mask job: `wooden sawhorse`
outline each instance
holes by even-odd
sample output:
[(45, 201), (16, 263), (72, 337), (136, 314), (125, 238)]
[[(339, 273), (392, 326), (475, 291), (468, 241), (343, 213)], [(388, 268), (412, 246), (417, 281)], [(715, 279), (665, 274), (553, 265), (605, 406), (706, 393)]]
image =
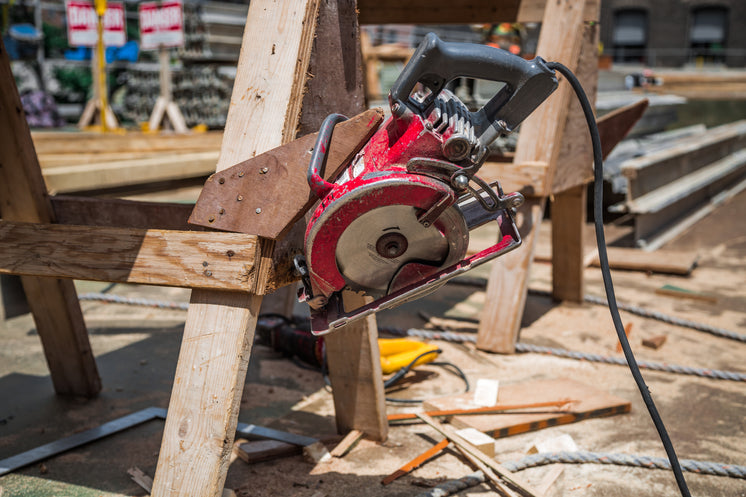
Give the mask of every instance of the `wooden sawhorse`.
[[(109, 226), (98, 226), (90, 216), (79, 216), (74, 226), (53, 224), (57, 214), (81, 200), (48, 197), (4, 51), (0, 54), (0, 249), (0, 272), (21, 274), (57, 393), (93, 396), (100, 390), (100, 382), (71, 278), (179, 286), (193, 289), (152, 495), (220, 495), (224, 483), (255, 326), (265, 288), (280, 279), (272, 259), (283, 251), (283, 244), (246, 234), (180, 231), (189, 212), (181, 206), (134, 202), (86, 200), (97, 205), (86, 212), (107, 220)], [(305, 0), (291, 1), (253, 0), (250, 7), (232, 100), (217, 169), (221, 170), (294, 139), (298, 130), (316, 130), (321, 118), (331, 111), (356, 114), (363, 104), (355, 9), (352, 0)], [(386, 424), (374, 323), (370, 320), (357, 327), (331, 336), (327, 343), (339, 429), (357, 428), (376, 438), (386, 438)], [(359, 0), (361, 22), (465, 22), (504, 21), (542, 13), (540, 2), (472, 2), (474, 7), (457, 9), (445, 1), (436, 9), (431, 1), (396, 2)], [(556, 46), (576, 57), (580, 46), (577, 26), (582, 26), (583, 15), (572, 10), (569, 0), (550, 2), (544, 15)], [(553, 126), (556, 114), (548, 113), (527, 136), (534, 135), (537, 147), (555, 154), (561, 141)], [(553, 159), (523, 156), (515, 163), (544, 170), (545, 185), (551, 184)], [(173, 214), (159, 226), (131, 221), (141, 215), (166, 210)], [(561, 91), (543, 107), (567, 107)], [(568, 62), (548, 51), (546, 58)], [(23, 242), (25, 250), (10, 250)], [(533, 177), (523, 185), (536, 185)]]

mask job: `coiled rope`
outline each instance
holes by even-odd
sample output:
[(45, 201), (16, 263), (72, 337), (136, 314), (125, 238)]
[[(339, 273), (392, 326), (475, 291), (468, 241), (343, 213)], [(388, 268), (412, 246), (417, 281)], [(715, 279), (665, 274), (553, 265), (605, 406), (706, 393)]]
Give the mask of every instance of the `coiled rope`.
[[(727, 371), (705, 368), (698, 368), (687, 366), (640, 360), (638, 364), (639, 368), (672, 373), (696, 376), (713, 379), (735, 381), (746, 381), (746, 373)], [(626, 358), (618, 356), (607, 356), (564, 349), (547, 347), (523, 343), (516, 343), (516, 351), (522, 353), (536, 353), (571, 359), (627, 366)], [(403, 332), (409, 336), (431, 339), (436, 339), (454, 342), (476, 342), (476, 336), (472, 334), (443, 331), (436, 331), (417, 329), (410, 329)]]

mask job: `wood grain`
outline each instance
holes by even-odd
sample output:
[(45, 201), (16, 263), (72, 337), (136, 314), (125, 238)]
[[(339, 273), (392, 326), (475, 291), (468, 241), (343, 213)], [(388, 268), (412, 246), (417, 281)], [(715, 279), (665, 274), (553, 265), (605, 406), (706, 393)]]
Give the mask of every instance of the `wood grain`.
[(57, 225), (0, 221), (0, 273), (73, 279), (168, 286), (253, 291), (256, 279), (257, 238), (251, 235), (145, 229)]
[(583, 242), (587, 205), (586, 185), (582, 184), (555, 195), (552, 204), (552, 242), (553, 260), (552, 269), (553, 297), (559, 300), (582, 303), (584, 298), (584, 285), (583, 274), (585, 266), (584, 259), (584, 246)]
[[(256, 323), (262, 300), (259, 294), (203, 290), (193, 290), (155, 475), (153, 497), (198, 495), (216, 497), (220, 494), (225, 482)], [(216, 170), (220, 171), (249, 158), (290, 141), (295, 137), (314, 33), (319, 0), (286, 1), (254, 0), (250, 4), (221, 151)], [(259, 240), (262, 259), (258, 268), (259, 280), (267, 272), (274, 244)]]
[[(374, 316), (369, 316), (325, 337), (328, 364), (334, 395), (335, 413), (338, 432), (344, 433), (353, 428), (363, 431), (373, 440), (386, 440), (388, 431), (388, 424), (385, 411), (385, 399), (377, 337), (377, 328)], [(345, 292), (343, 299), (345, 305), (352, 309), (371, 301), (369, 297), (362, 297), (352, 292)]]
[[(497, 259), (492, 268), (488, 284), (486, 304), (481, 317), (477, 345), (482, 350), (512, 354), (521, 323), (526, 297), (529, 271), (536, 239), (535, 232), (542, 218), (545, 203), (544, 198), (521, 209), (528, 218), (520, 231), (524, 246)], [(545, 179), (546, 184), (552, 184), (567, 116), (571, 89), (566, 82), (561, 82), (559, 88), (532, 114), (523, 122), (514, 161), (518, 163), (540, 161), (548, 164)], [(539, 39), (537, 53), (546, 59), (561, 62), (572, 70), (577, 66), (581, 47), (583, 19), (583, 4), (569, 0), (550, 1), (545, 10), (543, 27)]]
[[(494, 22), (542, 22), (547, 0), (505, 0), (501, 1), (489, 0), (453, 0), (449, 1), (411, 0), (404, 2), (393, 0), (358, 0), (361, 24), (480, 24)], [(592, 0), (584, 15), (585, 20), (596, 20), (594, 13), (598, 8), (599, 0)]]
[[(43, 347), (55, 391), (59, 394), (92, 397), (101, 390), (101, 384), (74, 286), (72, 281), (49, 278), (22, 277), (22, 282)], [(54, 220), (38, 161), (3, 42), (0, 39), (0, 215), (4, 220), (49, 223)]]

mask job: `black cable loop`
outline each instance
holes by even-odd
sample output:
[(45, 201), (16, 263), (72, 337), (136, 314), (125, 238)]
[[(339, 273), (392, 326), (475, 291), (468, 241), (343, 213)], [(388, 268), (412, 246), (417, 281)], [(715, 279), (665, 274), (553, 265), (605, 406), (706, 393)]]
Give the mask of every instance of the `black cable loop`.
[(690, 493), (683, 475), (682, 469), (672, 443), (636, 361), (625, 333), (623, 324), (618, 309), (609, 266), (603, 224), (603, 158), (599, 133), (591, 104), (579, 81), (569, 68), (558, 62), (547, 62), (548, 67), (561, 73), (572, 87), (581, 105), (588, 125), (593, 147), (594, 165), (594, 220), (600, 265), (609, 308), (616, 332), (632, 375), (655, 426), (671, 465), (680, 492), (683, 497), (690, 497)]

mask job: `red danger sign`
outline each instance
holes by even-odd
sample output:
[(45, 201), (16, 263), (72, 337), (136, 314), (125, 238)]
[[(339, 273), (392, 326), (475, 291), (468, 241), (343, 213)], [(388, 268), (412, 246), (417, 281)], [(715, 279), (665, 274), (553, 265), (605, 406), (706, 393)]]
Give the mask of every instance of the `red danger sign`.
[(141, 45), (141, 49), (155, 49), (161, 47), (175, 47), (184, 45), (183, 22), (183, 9), (180, 1), (169, 0), (159, 3), (154, 2), (147, 2), (139, 4), (139, 14)]
[[(72, 46), (81, 46), (94, 47), (97, 42), (97, 25), (98, 19), (93, 2), (82, 0), (66, 0), (66, 8), (68, 43)], [(125, 12), (123, 2), (108, 2), (103, 20), (104, 30), (103, 40), (106, 46), (121, 46), (126, 43)]]

